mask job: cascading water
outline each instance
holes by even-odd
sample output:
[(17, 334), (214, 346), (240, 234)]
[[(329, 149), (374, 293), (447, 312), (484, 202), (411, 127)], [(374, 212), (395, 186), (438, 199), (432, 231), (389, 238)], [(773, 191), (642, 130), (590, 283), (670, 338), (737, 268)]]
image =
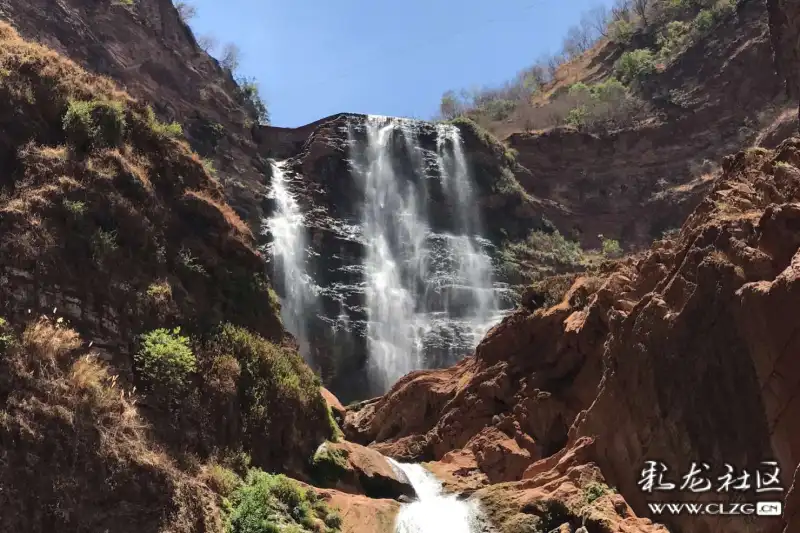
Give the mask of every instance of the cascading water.
[(264, 230), (270, 234), (272, 238), (270, 253), (276, 263), (277, 270), (281, 275), (279, 280), (282, 297), (281, 317), (285, 327), (296, 337), (302, 354), (307, 358), (310, 350), (308, 339), (306, 314), (315, 306), (316, 296), (314, 290), (314, 285), (305, 267), (306, 245), (304, 222), (304, 217), (296, 200), (288, 186), (288, 180), (282, 163), (272, 163), (272, 179), (269, 197), (275, 202), (275, 210), (272, 217), (265, 221)]
[[(490, 326), (500, 318), (499, 295), (502, 289), (493, 283), (492, 262), (485, 249), (488, 243), (479, 237), (480, 226), (469, 174), (458, 129), (451, 126), (437, 126), (436, 153), (422, 149), (419, 141), (421, 122), (373, 116), (366, 119), (366, 141), (363, 151), (352, 162), (362, 178), (365, 198), (362, 223), (366, 249), (365, 259), (367, 326), (370, 378), (384, 391), (398, 379), (412, 370), (450, 365), (474, 347)], [(450, 213), (434, 212), (435, 208), (428, 205), (434, 189), (445, 201)]]
[(413, 502), (403, 506), (398, 515), (395, 528), (396, 533), (472, 533), (479, 531), (479, 513), (476, 503), (461, 500), (455, 495), (444, 494), (441, 483), (429, 472), (419, 464), (405, 464), (389, 459), (392, 465), (403, 472), (416, 491), (417, 499)]

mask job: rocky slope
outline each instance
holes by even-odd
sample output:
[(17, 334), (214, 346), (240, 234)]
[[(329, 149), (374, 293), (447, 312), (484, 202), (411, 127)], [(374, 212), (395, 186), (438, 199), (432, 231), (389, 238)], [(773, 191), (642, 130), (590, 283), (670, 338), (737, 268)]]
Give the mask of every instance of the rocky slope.
[(252, 134), (255, 125), (252, 110), (243, 101), (231, 74), (199, 47), (191, 30), (180, 18), (171, 0), (139, 0), (132, 2), (70, 0), (54, 3), (44, 0), (25, 1), (1, 0), (0, 18), (12, 24), (23, 37), (39, 42), (71, 59), (91, 71), (115, 80), (133, 96), (151, 104), (160, 120), (180, 122), (194, 150), (202, 156), (213, 159), (232, 204), (254, 230), (259, 229), (260, 197), (264, 190), (264, 163), (258, 154)]
[[(548, 480), (557, 460), (563, 476), (566, 456), (581, 455), (579, 463), (598, 465), (608, 483), (614, 485), (637, 513), (646, 513), (647, 496), (638, 490), (639, 473), (646, 460), (658, 458), (677, 471), (686, 471), (693, 460), (748, 469), (774, 457), (782, 466), (782, 485), (790, 487), (800, 444), (791, 424), (798, 402), (793, 342), (797, 324), (791, 312), (798, 259), (794, 222), (800, 175), (800, 140), (792, 138), (773, 151), (752, 149), (724, 159), (722, 175), (673, 240), (657, 241), (643, 259), (621, 261), (608, 275), (578, 280), (558, 305), (547, 309), (521, 309), (493, 330), (479, 346), (475, 356), (450, 369), (408, 376), (382, 399), (347, 413), (346, 435), (393, 455), (449, 463), (454, 454), (468, 454), (489, 483), (516, 481), (515, 490), (528, 490)], [(776, 524), (768, 519), (753, 525), (736, 518), (718, 520), (684, 517), (665, 521), (682, 531), (772, 531)], [(715, 495), (670, 494), (668, 500), (713, 500)]]
[[(707, 191), (716, 168), (712, 164), (736, 149), (755, 143), (772, 148), (792, 130), (782, 112), (795, 107), (785, 101), (781, 80), (774, 72), (766, 3), (760, 0), (742, 0), (707, 36), (694, 42), (674, 59), (662, 65), (635, 91), (652, 107), (647, 120), (633, 128), (591, 134), (564, 128), (539, 133), (509, 132), (505, 141), (519, 152), (519, 162), (531, 173), (516, 173), (519, 180), (533, 196), (557, 201), (559, 208), (544, 211), (564, 235), (577, 235), (585, 246), (597, 247), (599, 234), (617, 239), (632, 250), (662, 236), (663, 231), (677, 228)], [(614, 64), (626, 47), (606, 41), (575, 62), (587, 63), (579, 68), (571, 64), (565, 65), (569, 82), (595, 83), (614, 75)], [(632, 48), (655, 47), (656, 33), (637, 35)], [(557, 81), (551, 97), (570, 86), (565, 82)]]

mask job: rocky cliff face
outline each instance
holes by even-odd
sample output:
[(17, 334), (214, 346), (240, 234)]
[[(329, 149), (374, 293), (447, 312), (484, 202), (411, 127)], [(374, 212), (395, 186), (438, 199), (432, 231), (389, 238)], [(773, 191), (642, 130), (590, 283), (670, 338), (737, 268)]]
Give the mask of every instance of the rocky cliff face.
[(109, 77), (123, 86), (133, 96), (149, 103), (161, 120), (180, 122), (191, 145), (202, 156), (214, 160), (232, 203), (254, 230), (259, 228), (260, 196), (264, 191), (264, 163), (258, 155), (252, 136), (254, 125), (251, 111), (243, 104), (231, 75), (199, 47), (190, 29), (180, 18), (171, 0), (138, 0), (134, 3), (74, 0), (54, 3), (43, 0), (26, 1), (2, 0), (0, 4), (0, 17), (13, 25), (23, 37), (39, 42), (71, 59), (95, 73)]
[[(310, 252), (301, 267), (317, 287), (315, 297), (304, 314), (304, 325), (311, 358), (332, 390), (347, 401), (383, 392), (382, 386), (370, 383), (367, 373), (367, 326), (366, 277), (369, 266), (365, 264), (369, 242), (365, 220), (370, 184), (365, 179), (365, 168), (375, 163), (367, 133), (368, 116), (342, 114), (293, 133), (277, 128), (262, 128), (260, 135), (265, 142), (277, 141), (273, 155), (287, 157), (280, 165), (282, 176), (305, 218), (303, 232)], [(483, 246), (490, 257), (504, 238), (519, 238), (532, 229), (547, 227), (539, 215), (541, 203), (520, 190), (511, 173), (514, 163), (502, 145), (486, 137), (470, 122), (459, 125), (461, 147), (466, 155), (466, 171), (474, 182), (463, 186), (473, 187), (477, 206), (470, 206), (470, 216), (486, 224), (476, 223), (473, 232), (489, 237)], [(425, 122), (407, 121), (399, 124), (382, 150), (400, 191), (416, 189), (426, 241), (432, 236), (457, 234), (460, 215), (458, 201), (441, 166), (445, 140), (442, 128)], [(425, 366), (436, 367), (452, 364), (472, 349), (471, 340), (447, 338), (439, 342), (433, 337), (440, 332), (434, 330), (426, 341)], [(460, 299), (443, 276), (444, 288), (432, 287), (424, 293), (436, 309), (450, 304), (456, 313)], [(430, 277), (455, 275), (442, 257), (433, 252), (423, 258), (403, 257), (403, 261), (423, 260), (431, 270)], [(281, 267), (275, 266), (272, 278), (281, 280)], [(278, 282), (279, 293), (286, 296), (288, 289)], [(300, 140), (309, 130), (310, 134), (298, 150)], [(268, 212), (275, 213), (277, 206), (268, 204)], [(500, 306), (514, 305), (509, 299)]]

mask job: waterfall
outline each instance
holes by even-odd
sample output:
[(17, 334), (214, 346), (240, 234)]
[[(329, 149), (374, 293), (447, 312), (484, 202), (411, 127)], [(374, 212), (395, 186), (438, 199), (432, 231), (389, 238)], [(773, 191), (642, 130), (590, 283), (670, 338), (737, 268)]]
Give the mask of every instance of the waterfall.
[(416, 491), (417, 499), (401, 508), (398, 515), (395, 528), (395, 533), (440, 533), (445, 531), (449, 533), (473, 533), (480, 530), (478, 522), (479, 512), (476, 503), (461, 500), (455, 495), (449, 495), (444, 493), (440, 482), (429, 472), (419, 464), (404, 464), (388, 459), (393, 466), (403, 472)]
[(305, 266), (306, 246), (304, 218), (299, 205), (288, 186), (288, 179), (282, 163), (272, 163), (272, 175), (271, 186), (268, 197), (274, 201), (275, 209), (272, 217), (265, 221), (264, 229), (272, 238), (269, 252), (276, 264), (275, 271), (281, 275), (276, 281), (280, 284), (281, 302), (281, 317), (285, 327), (296, 337), (302, 355), (308, 359), (310, 350), (308, 338), (306, 314), (314, 307), (316, 298), (313, 281), (307, 273)]
[[(450, 365), (473, 349), (492, 324), (500, 319), (499, 289), (493, 281), (492, 262), (487, 252), (488, 242), (480, 238), (480, 222), (467, 164), (458, 130), (451, 126), (436, 126), (436, 151), (426, 150), (419, 143), (425, 123), (403, 119), (371, 116), (366, 119), (366, 139), (353, 160), (354, 169), (361, 178), (364, 191), (362, 231), (366, 248), (365, 260), (368, 360), (370, 379), (382, 390), (386, 390), (399, 378), (413, 370)], [(434, 206), (430, 200), (433, 189), (445, 200)]]

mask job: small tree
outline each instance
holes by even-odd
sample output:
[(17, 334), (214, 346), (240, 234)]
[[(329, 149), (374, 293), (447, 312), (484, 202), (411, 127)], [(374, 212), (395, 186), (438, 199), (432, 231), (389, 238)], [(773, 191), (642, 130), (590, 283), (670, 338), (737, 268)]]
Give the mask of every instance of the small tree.
[(607, 37), (609, 25), (612, 20), (612, 16), (608, 9), (603, 5), (598, 5), (586, 13), (582, 21), (582, 25), (584, 25), (592, 31), (597, 39), (598, 36)]
[(615, 69), (618, 76), (621, 81), (628, 84), (643, 80), (656, 71), (655, 60), (651, 51), (646, 49), (637, 49), (637, 50), (625, 52), (620, 58), (615, 65)]
[(218, 44), (217, 40), (214, 36), (210, 35), (200, 35), (197, 39), (198, 46), (205, 52), (210, 54), (216, 48)]
[(220, 60), (220, 63), (223, 68), (228, 70), (232, 73), (238, 71), (240, 64), (241, 52), (238, 46), (232, 43), (227, 43), (222, 52), (222, 56)]
[(631, 5), (632, 10), (635, 15), (641, 20), (643, 26), (649, 26), (648, 17), (649, 17), (653, 2), (652, 0), (632, 0)]
[(442, 96), (440, 104), (440, 114), (444, 120), (451, 120), (463, 114), (464, 110), (464, 106), (456, 95), (454, 91), (451, 90), (444, 93)]
[(179, 16), (184, 23), (187, 23), (196, 16), (197, 12), (196, 7), (182, 0), (178, 0), (174, 4), (178, 12)]

